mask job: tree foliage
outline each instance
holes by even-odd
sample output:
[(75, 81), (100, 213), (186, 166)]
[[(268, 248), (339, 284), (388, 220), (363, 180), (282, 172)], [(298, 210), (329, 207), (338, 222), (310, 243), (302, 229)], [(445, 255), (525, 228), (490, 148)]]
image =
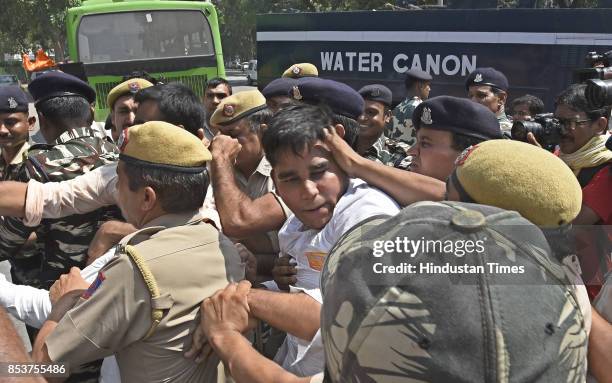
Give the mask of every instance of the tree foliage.
[(63, 60), (65, 47), (66, 35), (65, 21), (67, 9), (79, 5), (82, 0), (0, 0), (0, 26), (0, 49), (4, 52), (22, 52), (30, 50), (34, 51), (39, 47), (46, 49), (54, 49), (57, 60)]

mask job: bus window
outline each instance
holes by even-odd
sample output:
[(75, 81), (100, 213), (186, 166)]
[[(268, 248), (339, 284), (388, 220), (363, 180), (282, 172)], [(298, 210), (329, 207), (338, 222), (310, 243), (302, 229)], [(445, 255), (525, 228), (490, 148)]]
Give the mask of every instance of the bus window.
[(78, 45), (79, 59), (85, 63), (96, 63), (190, 56), (202, 56), (215, 55), (210, 25), (202, 12), (195, 10), (160, 10), (158, 11), (140, 11), (87, 15), (82, 17), (78, 30)]

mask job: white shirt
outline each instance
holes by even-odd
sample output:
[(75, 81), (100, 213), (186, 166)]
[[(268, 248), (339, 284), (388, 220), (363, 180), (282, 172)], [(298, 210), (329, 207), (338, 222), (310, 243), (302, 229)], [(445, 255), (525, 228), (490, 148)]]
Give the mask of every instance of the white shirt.
[[(30, 326), (37, 328), (41, 327), (52, 310), (52, 304), (47, 290), (39, 289), (25, 285), (17, 285), (7, 281), (0, 273), (0, 306), (4, 307), (17, 318), (23, 321)], [(115, 256), (115, 249), (114, 247), (81, 271), (81, 276), (89, 283), (93, 282), (101, 269)], [(121, 383), (120, 376), (117, 362), (114, 356), (105, 357), (101, 369), (100, 383)]]
[[(353, 178), (349, 182), (346, 192), (339, 200), (334, 209), (331, 219), (323, 229), (319, 230), (309, 229), (294, 215), (290, 216), (279, 232), (279, 242), (281, 250), (281, 255), (289, 255), (297, 262), (297, 282), (295, 286), (291, 286), (291, 292), (304, 292), (322, 304), (322, 297), (320, 291), (320, 272), (326, 255), (341, 237), (353, 227), (364, 220), (373, 216), (382, 215), (395, 216), (400, 209), (397, 203), (385, 193), (369, 185), (361, 179)], [(312, 341), (306, 341), (289, 334), (275, 357), (276, 361), (289, 371), (300, 376), (314, 375), (323, 371), (324, 365), (324, 353), (319, 331)]]

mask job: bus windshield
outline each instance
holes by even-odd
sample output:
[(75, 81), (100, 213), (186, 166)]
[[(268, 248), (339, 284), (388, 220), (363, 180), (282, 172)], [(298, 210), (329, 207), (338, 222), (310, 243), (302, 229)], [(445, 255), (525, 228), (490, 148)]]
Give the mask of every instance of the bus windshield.
[(87, 15), (82, 17), (78, 30), (78, 47), (79, 59), (84, 63), (97, 63), (191, 56), (214, 55), (214, 49), (210, 25), (202, 12), (194, 10), (159, 10), (157, 11), (140, 11)]

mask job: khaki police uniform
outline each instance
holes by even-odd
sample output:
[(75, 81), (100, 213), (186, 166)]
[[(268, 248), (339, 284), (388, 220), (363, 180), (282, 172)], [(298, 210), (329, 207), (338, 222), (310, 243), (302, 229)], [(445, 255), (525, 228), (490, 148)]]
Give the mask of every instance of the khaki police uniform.
[(234, 245), (211, 225), (203, 221), (197, 212), (180, 215), (166, 215), (153, 220), (143, 229), (124, 239), (119, 246), (121, 254), (103, 269), (96, 280), (60, 322), (55, 330), (47, 339), (46, 343), (51, 359), (57, 362), (68, 362), (74, 367), (83, 363), (116, 354), (123, 382), (207, 382), (216, 380), (218, 359), (214, 358), (201, 365), (184, 358), (183, 353), (187, 350), (195, 327), (201, 301), (229, 283), (243, 279), (244, 271)]
[[(123, 382), (216, 382), (218, 359), (213, 358), (200, 365), (182, 355), (190, 346), (201, 301), (229, 283), (244, 279), (244, 269), (234, 244), (195, 210), (163, 215), (148, 222), (138, 231), (124, 238), (117, 247), (118, 255), (103, 268), (94, 282), (60, 321), (55, 329), (45, 340), (50, 358), (55, 362), (66, 362), (75, 370), (84, 363), (115, 354)], [(165, 169), (171, 172), (196, 174), (203, 171), (211, 156), (200, 140), (182, 129), (167, 123), (156, 121), (132, 127), (125, 131), (120, 161), (138, 166)]]

